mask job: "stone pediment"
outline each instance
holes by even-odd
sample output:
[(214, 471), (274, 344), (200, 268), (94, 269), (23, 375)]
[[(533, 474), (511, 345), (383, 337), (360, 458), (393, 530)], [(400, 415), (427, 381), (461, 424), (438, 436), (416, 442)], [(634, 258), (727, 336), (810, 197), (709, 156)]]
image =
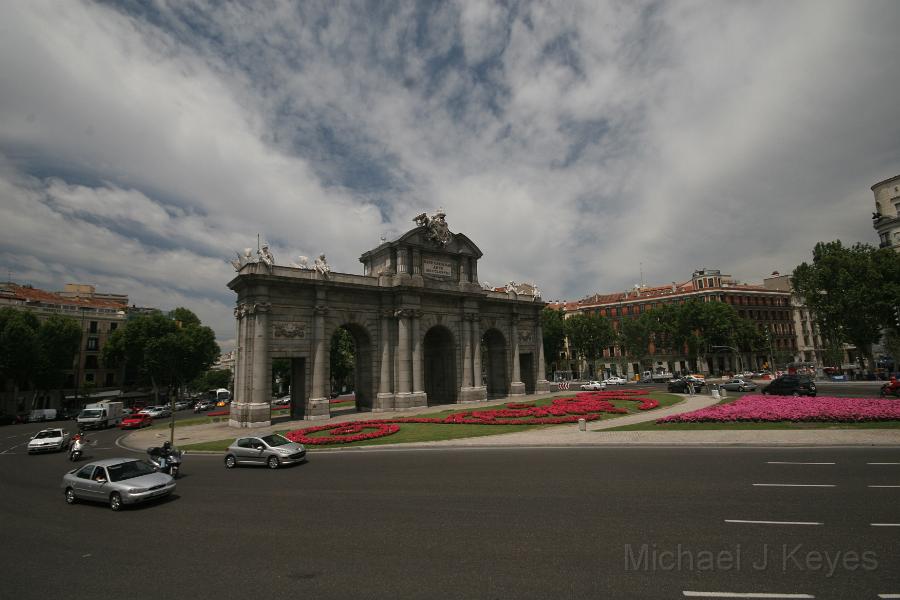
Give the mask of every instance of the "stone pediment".
[(466, 235), (459, 233), (451, 233), (447, 244), (437, 244), (428, 238), (428, 230), (424, 227), (418, 227), (409, 231), (391, 244), (418, 248), (424, 252), (434, 255), (445, 254), (449, 256), (457, 256), (462, 255), (479, 258), (484, 254)]

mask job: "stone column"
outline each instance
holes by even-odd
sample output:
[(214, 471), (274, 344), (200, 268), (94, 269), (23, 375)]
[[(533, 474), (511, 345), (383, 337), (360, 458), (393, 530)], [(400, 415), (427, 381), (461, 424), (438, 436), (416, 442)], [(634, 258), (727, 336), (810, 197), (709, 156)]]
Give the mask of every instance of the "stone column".
[(412, 275), (421, 275), (421, 266), (422, 262), (421, 257), (421, 252), (419, 248), (415, 247), (413, 249), (413, 254)]
[(512, 324), (511, 330), (512, 352), (512, 374), (510, 386), (510, 396), (520, 396), (525, 394), (525, 384), (521, 381), (520, 362), (520, 351), (519, 340), (518, 319), (518, 315), (513, 315), (511, 320)]
[(472, 362), (471, 319), (469, 314), (464, 314), (461, 320), (462, 333), (463, 359), (463, 371), (461, 391), (463, 392), (463, 398), (467, 400), (465, 392), (471, 390), (472, 384)]
[(472, 341), (473, 363), (473, 400), (478, 401), (485, 400), (487, 396), (486, 387), (482, 378), (481, 345), (481, 336), (480, 319), (478, 314), (472, 314)]
[(406, 309), (396, 310), (395, 315), (398, 319), (398, 333), (397, 354), (398, 360), (396, 393), (395, 400), (395, 407), (398, 409), (404, 409), (409, 407), (410, 397), (410, 385), (411, 367), (410, 346), (409, 341), (410, 335), (409, 310)]
[(423, 359), (421, 333), (421, 319), (423, 312), (420, 310), (411, 311), (412, 339), (412, 394), (410, 398), (410, 406), (427, 406), (427, 395), (424, 390), (423, 369)]
[(326, 391), (326, 368), (329, 358), (329, 350), (325, 334), (325, 316), (328, 311), (327, 307), (321, 304), (314, 307), (313, 332), (313, 368), (311, 392), (306, 411), (306, 420), (326, 419), (330, 416), (328, 395)]
[(244, 408), (250, 397), (249, 390), (245, 392), (243, 373), (246, 353), (243, 348), (243, 336), (245, 332), (245, 306), (242, 302), (233, 310), (236, 321), (236, 333), (234, 371), (234, 391), (229, 420), (229, 427), (242, 427), (241, 417), (246, 412)]
[(536, 314), (535, 341), (535, 352), (537, 364), (537, 375), (535, 387), (536, 393), (544, 393), (550, 391), (550, 382), (546, 380), (545, 361), (543, 342), (542, 326), (540, 313)]
[(379, 316), (381, 322), (380, 345), (380, 360), (381, 358), (379, 381), (376, 405), (373, 408), (373, 412), (379, 412), (394, 410), (394, 395), (392, 391), (391, 381), (392, 369), (390, 335), (390, 330), (392, 311), (382, 311)]
[(260, 302), (244, 305), (236, 314), (241, 313), (244, 324), (237, 329), (243, 329), (242, 341), (240, 386), (241, 394), (240, 401), (234, 402), (230, 412), (229, 423), (232, 427), (245, 428), (270, 426), (270, 385), (269, 338), (268, 334), (269, 324), (268, 316), (271, 309), (271, 303)]

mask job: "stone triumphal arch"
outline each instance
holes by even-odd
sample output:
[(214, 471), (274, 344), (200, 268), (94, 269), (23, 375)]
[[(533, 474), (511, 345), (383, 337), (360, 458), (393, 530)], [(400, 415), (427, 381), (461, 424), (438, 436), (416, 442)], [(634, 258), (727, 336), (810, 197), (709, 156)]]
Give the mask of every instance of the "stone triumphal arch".
[(417, 226), (394, 241), (384, 243), (360, 256), (364, 275), (331, 272), (323, 254), (310, 266), (304, 256), (290, 266), (278, 266), (265, 245), (254, 259), (248, 250), (233, 263), (238, 275), (227, 285), (237, 293), (234, 389), (230, 425), (240, 428), (270, 425), (271, 369), (272, 359), (290, 359), (292, 375), (291, 408), (292, 418), (321, 419), (329, 418), (329, 342), (339, 327), (348, 330), (356, 346), (356, 408), (378, 413), (434, 404), (481, 402), (493, 397), (550, 391), (545, 377), (540, 314), (544, 305), (535, 286), (507, 285), (505, 289), (491, 289), (479, 283), (477, 264), (483, 253), (465, 235), (450, 232), (441, 212), (430, 218), (423, 214), (415, 219)]

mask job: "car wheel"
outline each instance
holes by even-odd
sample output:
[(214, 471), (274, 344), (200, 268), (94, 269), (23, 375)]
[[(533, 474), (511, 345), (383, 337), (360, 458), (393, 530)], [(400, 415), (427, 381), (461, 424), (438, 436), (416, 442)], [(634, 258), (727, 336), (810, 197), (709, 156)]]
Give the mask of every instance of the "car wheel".
[(793, 397), (799, 397), (800, 395), (801, 394), (797, 391), (794, 391), (792, 394)]
[(72, 488), (66, 488), (65, 493), (65, 497), (66, 503), (71, 505), (76, 503), (77, 499)]
[(279, 459), (275, 456), (271, 456), (267, 461), (267, 466), (271, 469), (277, 469), (280, 465)]
[(229, 469), (233, 468), (237, 465), (236, 460), (234, 456), (232, 455), (227, 455), (225, 458), (225, 467)]
[(745, 386), (740, 386), (739, 389), (740, 392), (746, 392), (747, 390)]
[(109, 503), (110, 507), (113, 511), (119, 511), (122, 507), (122, 502), (120, 494), (115, 492), (110, 495)]

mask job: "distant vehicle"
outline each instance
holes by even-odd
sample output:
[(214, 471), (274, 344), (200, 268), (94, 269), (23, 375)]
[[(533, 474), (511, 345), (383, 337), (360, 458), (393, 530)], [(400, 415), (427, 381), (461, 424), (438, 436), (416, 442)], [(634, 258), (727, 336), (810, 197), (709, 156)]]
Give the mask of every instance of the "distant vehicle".
[(687, 393), (689, 384), (693, 386), (695, 392), (700, 392), (706, 384), (701, 380), (695, 380), (684, 377), (686, 378), (675, 379), (667, 383), (667, 391), (675, 393)]
[(166, 406), (159, 405), (161, 406), (153, 406), (148, 408), (145, 414), (153, 418), (161, 418), (171, 416), (171, 410)]
[(136, 414), (134, 415), (129, 415), (123, 419), (119, 427), (122, 429), (130, 429), (147, 427), (153, 424), (153, 418), (147, 414)]
[(52, 428), (39, 431), (27, 444), (27, 452), (30, 454), (41, 452), (57, 452), (62, 451), (68, 448), (71, 438), (68, 432), (60, 428)]
[(719, 387), (729, 391), (754, 391), (758, 388), (757, 384), (749, 380), (741, 378), (733, 378), (727, 382), (721, 384)]
[(17, 419), (16, 415), (12, 414), (8, 414), (2, 413), (4, 414), (0, 414), (0, 425), (7, 425), (15, 423)]
[(623, 385), (627, 384), (627, 380), (621, 377), (615, 376), (604, 379), (602, 383), (606, 385)]
[(654, 372), (650, 371), (643, 371), (641, 378), (642, 381), (660, 382), (667, 382), (673, 378), (673, 373), (666, 371), (658, 371)]
[(265, 465), (272, 469), (276, 469), (283, 465), (297, 463), (305, 461), (306, 450), (302, 444), (292, 442), (278, 433), (259, 437), (238, 438), (227, 449), (225, 459), (225, 466), (230, 469), (240, 464), (248, 464)]
[(192, 404), (190, 401), (180, 401), (175, 403), (175, 410), (177, 411), (184, 410), (190, 408), (191, 408)]
[(211, 400), (201, 400), (195, 405), (194, 410), (196, 412), (205, 411), (216, 407), (216, 402)]
[(98, 403), (86, 405), (77, 418), (78, 425), (81, 429), (98, 428), (103, 428), (119, 425), (123, 417), (123, 406), (122, 402), (116, 402), (107, 401)]
[(52, 421), (57, 419), (57, 409), (36, 409), (31, 411), (27, 419), (28, 422), (37, 422)]
[(581, 390), (598, 391), (605, 390), (606, 386), (604, 382), (598, 381), (594, 381), (592, 380), (580, 386)]
[(113, 511), (118, 511), (125, 505), (161, 498), (171, 493), (176, 487), (174, 479), (170, 476), (160, 472), (146, 461), (127, 458), (113, 458), (96, 461), (68, 472), (63, 476), (62, 486), (67, 504), (73, 504), (79, 500), (107, 503)]
[(219, 388), (217, 389), (209, 390), (206, 394), (206, 400), (211, 400), (216, 404), (221, 406), (231, 401), (231, 394), (229, 390), (225, 388)]
[(784, 375), (775, 379), (761, 390), (761, 394), (778, 395), (807, 396), (815, 397), (817, 393), (815, 382), (809, 376), (795, 375)]
[(284, 396), (276, 399), (272, 401), (272, 405), (279, 406), (289, 405), (291, 402), (291, 396), (287, 395), (289, 396)]

